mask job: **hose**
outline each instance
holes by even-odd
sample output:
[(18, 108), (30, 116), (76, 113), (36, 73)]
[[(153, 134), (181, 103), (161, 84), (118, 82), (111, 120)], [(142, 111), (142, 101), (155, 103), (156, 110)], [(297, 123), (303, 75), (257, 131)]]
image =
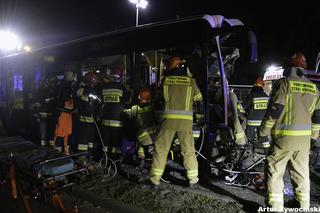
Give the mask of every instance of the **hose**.
[(201, 144), (198, 151), (197, 149), (196, 152), (197, 153), (196, 156), (197, 158), (200, 153), (203, 147), (204, 141), (204, 136), (205, 138), (204, 133), (204, 127), (200, 127), (201, 131), (201, 134), (200, 135), (202, 136), (201, 143), (199, 144)]
[[(104, 149), (105, 145), (105, 144), (102, 137), (100, 130), (95, 120), (94, 123), (97, 130), (101, 144), (103, 148), (102, 149), (104, 153), (104, 157), (101, 158), (99, 162), (99, 166), (101, 169), (105, 169), (106, 171), (107, 176), (115, 177), (117, 175), (118, 171), (117, 164), (115, 164), (121, 161), (119, 160), (114, 160), (108, 157), (107, 152), (108, 151)], [(113, 174), (111, 173), (112, 169), (114, 170)], [(110, 164), (108, 167), (108, 163), (110, 162)]]

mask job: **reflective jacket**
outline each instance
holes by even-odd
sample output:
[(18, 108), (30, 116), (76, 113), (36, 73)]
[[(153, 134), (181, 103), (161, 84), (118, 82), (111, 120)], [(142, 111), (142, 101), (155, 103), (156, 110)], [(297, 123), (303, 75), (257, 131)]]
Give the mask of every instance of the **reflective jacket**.
[(123, 112), (124, 108), (124, 103), (128, 101), (130, 97), (129, 93), (125, 87), (119, 82), (109, 82), (104, 85), (102, 89), (102, 100), (104, 105), (103, 109), (102, 118), (102, 124), (105, 126), (117, 127), (121, 127), (122, 126), (121, 117), (121, 113)]
[(155, 132), (156, 121), (154, 109), (152, 104), (150, 103), (140, 103), (137, 105), (135, 105), (125, 111), (130, 118), (135, 118), (136, 123), (138, 130), (138, 140), (143, 139), (144, 136)]
[(158, 95), (161, 101), (161, 111), (162, 127), (168, 129), (179, 131), (192, 131), (193, 117), (193, 103), (202, 101), (202, 95), (196, 83), (195, 79), (187, 76), (181, 75), (167, 75), (162, 81)]
[(252, 126), (259, 127), (266, 112), (269, 99), (269, 96), (264, 92), (263, 87), (256, 85), (252, 88), (251, 92), (245, 101), (242, 105), (247, 113), (247, 124), (248, 126)]
[[(79, 119), (81, 122), (90, 123), (94, 123), (94, 119), (98, 114), (100, 105), (98, 100), (95, 100), (100, 97), (99, 96), (95, 90), (89, 87), (82, 83), (77, 91), (78, 101)], [(98, 97), (95, 99), (94, 97)]]
[(263, 120), (259, 134), (260, 139), (261, 138), (272, 135), (274, 140), (275, 145), (281, 148), (295, 150), (303, 148), (309, 149), (312, 130), (319, 132), (320, 126), (319, 121), (320, 119), (316, 119), (314, 124), (312, 121), (313, 116), (315, 112), (319, 112), (320, 107), (319, 96), (319, 91), (316, 85), (304, 76), (302, 68), (293, 67), (289, 70), (290, 74), (286, 77), (277, 80), (274, 86), (266, 114)]

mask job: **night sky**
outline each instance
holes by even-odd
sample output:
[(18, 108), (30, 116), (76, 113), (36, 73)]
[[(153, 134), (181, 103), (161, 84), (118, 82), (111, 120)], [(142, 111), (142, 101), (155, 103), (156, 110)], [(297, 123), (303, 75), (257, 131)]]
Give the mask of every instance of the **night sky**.
[[(287, 5), (279, 5), (280, 1), (275, 2), (269, 1), (254, 1), (245, 4), (233, 3), (238, 1), (220, 1), (224, 3), (215, 3), (219, 1), (210, 0), (206, 1), (202, 0), (148, 0), (149, 4), (148, 8), (140, 13), (139, 24), (143, 24), (191, 16), (207, 14), (221, 14), (228, 18), (239, 18), (257, 34), (260, 66), (266, 65), (271, 62), (282, 63), (291, 51), (299, 49), (307, 55), (309, 68), (313, 69), (315, 62), (315, 58), (320, 49), (320, 30), (318, 29), (320, 25), (320, 14), (315, 3), (310, 2), (308, 6), (306, 1), (295, 4), (286, 1), (280, 2)], [(135, 22), (135, 6), (128, 2), (128, 0), (92, 0), (88, 1), (60, 0), (52, 1), (38, 0), (26, 0), (22, 1), (16, 0), (0, 0), (0, 28), (10, 28), (18, 34), (27, 43), (33, 46), (42, 46), (98, 33), (134, 26)]]

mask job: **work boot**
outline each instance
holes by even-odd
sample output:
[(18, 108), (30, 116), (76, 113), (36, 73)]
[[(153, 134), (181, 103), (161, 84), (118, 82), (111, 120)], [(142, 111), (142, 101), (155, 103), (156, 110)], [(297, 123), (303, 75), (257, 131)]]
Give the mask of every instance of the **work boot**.
[(41, 146), (47, 146), (47, 142), (45, 140), (41, 140)]
[(155, 190), (159, 188), (160, 184), (156, 184), (154, 183), (149, 179), (143, 183), (143, 188), (148, 189)]
[(196, 179), (190, 180), (189, 181), (189, 187), (192, 188), (196, 188), (197, 184), (199, 180), (197, 177)]

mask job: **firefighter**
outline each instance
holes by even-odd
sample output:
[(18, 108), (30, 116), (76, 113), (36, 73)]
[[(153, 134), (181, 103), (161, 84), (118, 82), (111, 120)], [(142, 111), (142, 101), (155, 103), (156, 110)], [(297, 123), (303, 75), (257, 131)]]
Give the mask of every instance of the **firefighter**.
[(115, 160), (121, 157), (122, 130), (122, 123), (121, 119), (124, 108), (124, 104), (128, 101), (130, 96), (128, 90), (122, 85), (121, 80), (121, 74), (122, 72), (120, 68), (113, 68), (110, 73), (106, 72), (103, 75), (103, 80), (102, 93), (103, 101), (102, 99), (104, 105), (102, 111), (102, 131), (104, 143), (105, 143), (104, 150), (106, 152)]
[(38, 100), (35, 104), (39, 107), (38, 114), (39, 125), (41, 144), (42, 146), (46, 146), (50, 144), (52, 145), (53, 144), (54, 134), (55, 125), (54, 118), (54, 114), (56, 106), (57, 90), (56, 92), (57, 86), (57, 80), (56, 76), (49, 76), (45, 81), (43, 86), (39, 88), (39, 90), (37, 96), (37, 100)]
[(243, 104), (243, 106), (247, 114), (246, 133), (246, 135), (249, 141), (253, 141), (256, 137), (256, 131), (258, 127), (260, 127), (263, 118), (266, 112), (267, 107), (268, 103), (269, 97), (264, 91), (264, 83), (262, 78), (258, 77), (249, 95), (246, 99)]
[(153, 107), (151, 102), (152, 96), (150, 89), (146, 88), (142, 88), (138, 94), (139, 104), (133, 106), (129, 109), (125, 110), (128, 116), (135, 119), (138, 127), (137, 126), (138, 131), (137, 135), (138, 143), (138, 149), (137, 156), (140, 161), (143, 162), (145, 158), (148, 159), (152, 159), (153, 151), (153, 142), (155, 131), (155, 127), (156, 121)]
[(57, 115), (57, 119), (55, 132), (54, 145), (55, 149), (67, 155), (69, 154), (69, 145), (68, 141), (69, 137), (72, 133), (72, 113), (74, 110), (74, 98), (75, 96), (73, 84), (74, 80), (74, 75), (72, 71), (68, 71), (64, 73), (64, 80), (60, 86), (58, 90), (57, 101), (57, 109), (56, 107)]
[[(291, 59), (291, 67), (284, 72), (285, 77), (276, 81), (273, 89), (267, 111), (260, 128), (259, 135), (260, 140), (265, 148), (271, 148), (267, 155), (267, 182), (268, 192), (266, 201), (268, 205), (278, 211), (282, 211), (284, 206), (283, 195), (283, 189), (284, 187), (283, 178), (288, 162), (292, 184), (294, 187), (296, 201), (300, 204), (300, 208), (309, 208), (310, 200), (309, 163), (310, 140), (318, 137), (320, 126), (320, 112), (319, 91), (316, 85), (305, 77), (306, 61), (304, 55), (300, 52), (296, 52)], [(272, 143), (270, 147), (271, 140), (270, 135), (272, 135)]]
[(99, 79), (97, 74), (92, 71), (87, 73), (84, 77), (84, 81), (80, 83), (79, 88), (77, 91), (78, 100), (79, 124), (78, 151), (89, 151), (90, 156), (92, 157), (92, 152), (95, 144), (94, 141), (96, 125), (95, 124), (100, 104), (99, 102), (100, 98), (100, 94), (98, 94)]
[(196, 103), (199, 115), (203, 113), (202, 95), (194, 79), (188, 76), (185, 67), (183, 67), (182, 60), (178, 57), (169, 58), (168, 69), (160, 85), (157, 99), (162, 110), (160, 130), (155, 140), (155, 147), (150, 175), (150, 181), (152, 186), (158, 186), (166, 164), (168, 153), (175, 135), (176, 133), (181, 146), (183, 158), (184, 156), (183, 163), (186, 170), (190, 186), (195, 185), (198, 181), (198, 163), (196, 158), (193, 134), (192, 130), (193, 120), (193, 103)]

